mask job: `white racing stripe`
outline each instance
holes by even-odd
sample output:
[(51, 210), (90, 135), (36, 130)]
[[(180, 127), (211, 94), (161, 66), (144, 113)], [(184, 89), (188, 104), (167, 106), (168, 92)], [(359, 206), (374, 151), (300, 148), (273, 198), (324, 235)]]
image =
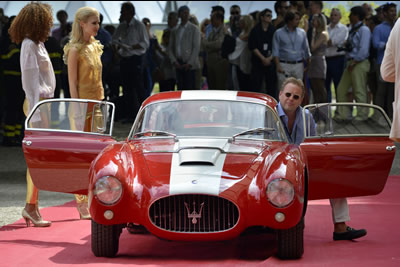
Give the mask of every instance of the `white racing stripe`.
[[(179, 153), (174, 153), (172, 159), (171, 165), (170, 192), (171, 195), (178, 194), (206, 194), (219, 196), (220, 190), (221, 176), (226, 156), (225, 152), (220, 154), (215, 162), (214, 166), (202, 165), (194, 165), (192, 166), (188, 165), (180, 166), (180, 160)], [(188, 139), (182, 139), (177, 142), (174, 149), (176, 152), (179, 148), (181, 149), (187, 147), (217, 147), (229, 152), (229, 145), (226, 139), (208, 139), (204, 140)], [(192, 153), (197, 153), (194, 149)]]
[(181, 99), (188, 100), (192, 99), (195, 100), (205, 99), (212, 100), (236, 100), (237, 98), (237, 91), (228, 91), (208, 90), (199, 90), (195, 91), (182, 91), (181, 95)]

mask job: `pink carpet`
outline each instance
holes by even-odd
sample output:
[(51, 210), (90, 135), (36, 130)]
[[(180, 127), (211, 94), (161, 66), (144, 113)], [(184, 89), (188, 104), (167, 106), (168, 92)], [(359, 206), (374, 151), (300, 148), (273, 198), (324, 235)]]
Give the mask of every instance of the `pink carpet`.
[(351, 221), (350, 225), (355, 228), (364, 228), (368, 229), (368, 235), (356, 241), (332, 241), (332, 231), (331, 210), (328, 200), (310, 201), (306, 218), (305, 239), (305, 252), (302, 259), (291, 261), (282, 261), (273, 256), (276, 249), (273, 235), (269, 234), (248, 235), (233, 241), (206, 243), (166, 242), (150, 235), (131, 235), (125, 229), (121, 235), (119, 252), (117, 258), (97, 258), (92, 254), (90, 246), (90, 221), (82, 221), (77, 219), (78, 215), (73, 202), (69, 202), (61, 206), (44, 208), (40, 211), (43, 217), (53, 221), (53, 225), (49, 228), (26, 227), (22, 219), (12, 224), (0, 228), (0, 266), (50, 266), (71, 264), (86, 266), (115, 266), (128, 264), (132, 266), (153, 265), (189, 265), (226, 266), (245, 265), (282, 266), (280, 265), (302, 266), (400, 266), (400, 176), (390, 176), (383, 192), (377, 196), (349, 198)]

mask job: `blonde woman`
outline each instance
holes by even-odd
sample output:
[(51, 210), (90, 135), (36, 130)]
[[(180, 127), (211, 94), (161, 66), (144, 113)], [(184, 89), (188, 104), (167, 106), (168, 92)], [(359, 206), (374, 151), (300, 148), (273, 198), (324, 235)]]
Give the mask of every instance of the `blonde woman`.
[[(90, 7), (83, 7), (77, 10), (72, 27), (70, 42), (64, 48), (64, 60), (68, 67), (68, 73), (69, 87), (71, 98), (77, 98), (99, 100), (104, 100), (104, 91), (102, 83), (102, 64), (100, 58), (103, 51), (103, 47), (99, 41), (95, 40), (94, 36), (96, 36), (100, 26), (99, 12), (95, 9)], [(81, 219), (90, 219), (90, 214), (88, 208), (88, 198), (84, 195), (75, 195), (77, 206)], [(88, 128), (86, 124), (85, 129)]]
[(311, 61), (308, 68), (308, 77), (309, 77), (314, 99), (314, 103), (323, 103), (328, 101), (327, 92), (325, 88), (325, 83), (327, 64), (326, 66), (325, 54), (329, 37), (326, 24), (326, 20), (324, 16), (320, 14), (317, 14), (313, 16), (311, 23), (313, 28), (311, 47)]
[[(22, 86), (26, 96), (24, 104), (24, 112), (26, 116), (41, 99), (53, 98), (56, 83), (53, 68), (48, 54), (45, 48), (44, 43), (49, 35), (53, 22), (52, 10), (50, 5), (37, 2), (32, 2), (24, 7), (13, 21), (10, 27), (9, 32), (12, 41), (18, 44), (22, 42), (20, 55), (20, 59)], [(22, 212), (22, 216), (25, 220), (28, 227), (31, 221), (35, 227), (46, 227), (51, 225), (51, 222), (43, 220), (40, 214), (38, 206), (38, 199), (39, 191), (33, 183), (28, 168), (27, 171), (27, 186), (26, 205)], [(45, 120), (46, 114), (41, 109), (41, 113), (31, 119), (31, 122), (41, 124)]]
[(235, 51), (229, 55), (229, 60), (234, 66), (232, 70), (232, 74), (234, 85), (234, 90), (248, 91), (250, 90), (249, 86), (250, 86), (251, 60), (251, 52), (248, 47), (248, 42), (249, 36), (254, 24), (252, 17), (248, 15), (240, 16), (239, 23), (239, 27), (241, 31), (239, 35), (236, 39)]

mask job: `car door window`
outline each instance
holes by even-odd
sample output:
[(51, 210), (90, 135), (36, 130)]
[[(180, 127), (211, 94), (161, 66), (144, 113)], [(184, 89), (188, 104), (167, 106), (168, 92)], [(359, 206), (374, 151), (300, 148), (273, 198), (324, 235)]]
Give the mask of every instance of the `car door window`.
[[(377, 106), (367, 104), (339, 103), (332, 103), (328, 104), (316, 104), (307, 106), (304, 108), (310, 112), (304, 112), (305, 122), (306, 138), (315, 138), (349, 136), (387, 136), (390, 131), (391, 124), (389, 119), (382, 109)], [(336, 112), (341, 108), (347, 110), (347, 119), (337, 119)], [(368, 118), (362, 119), (356, 115), (359, 114), (368, 114)], [(314, 132), (310, 129), (315, 126), (315, 134), (310, 134)], [(316, 125), (312, 125), (314, 121)]]
[(55, 131), (61, 131), (82, 132), (94, 134), (111, 135), (112, 133), (112, 128), (114, 112), (114, 107), (113, 103), (91, 100), (65, 99), (53, 99), (40, 102), (27, 117), (26, 124), (26, 129), (35, 129)]

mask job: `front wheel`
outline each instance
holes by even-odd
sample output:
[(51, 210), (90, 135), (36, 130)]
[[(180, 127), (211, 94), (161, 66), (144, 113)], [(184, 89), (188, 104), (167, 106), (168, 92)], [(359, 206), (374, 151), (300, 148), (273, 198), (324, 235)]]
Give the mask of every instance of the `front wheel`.
[(282, 259), (296, 259), (301, 258), (304, 252), (304, 217), (302, 217), (299, 223), (293, 227), (288, 229), (282, 230), (278, 230), (278, 251), (277, 256)]
[(99, 224), (92, 220), (91, 227), (91, 235), (92, 251), (96, 257), (115, 257), (118, 251), (119, 247), (119, 241), (120, 235), (122, 231), (123, 225), (105, 225)]

